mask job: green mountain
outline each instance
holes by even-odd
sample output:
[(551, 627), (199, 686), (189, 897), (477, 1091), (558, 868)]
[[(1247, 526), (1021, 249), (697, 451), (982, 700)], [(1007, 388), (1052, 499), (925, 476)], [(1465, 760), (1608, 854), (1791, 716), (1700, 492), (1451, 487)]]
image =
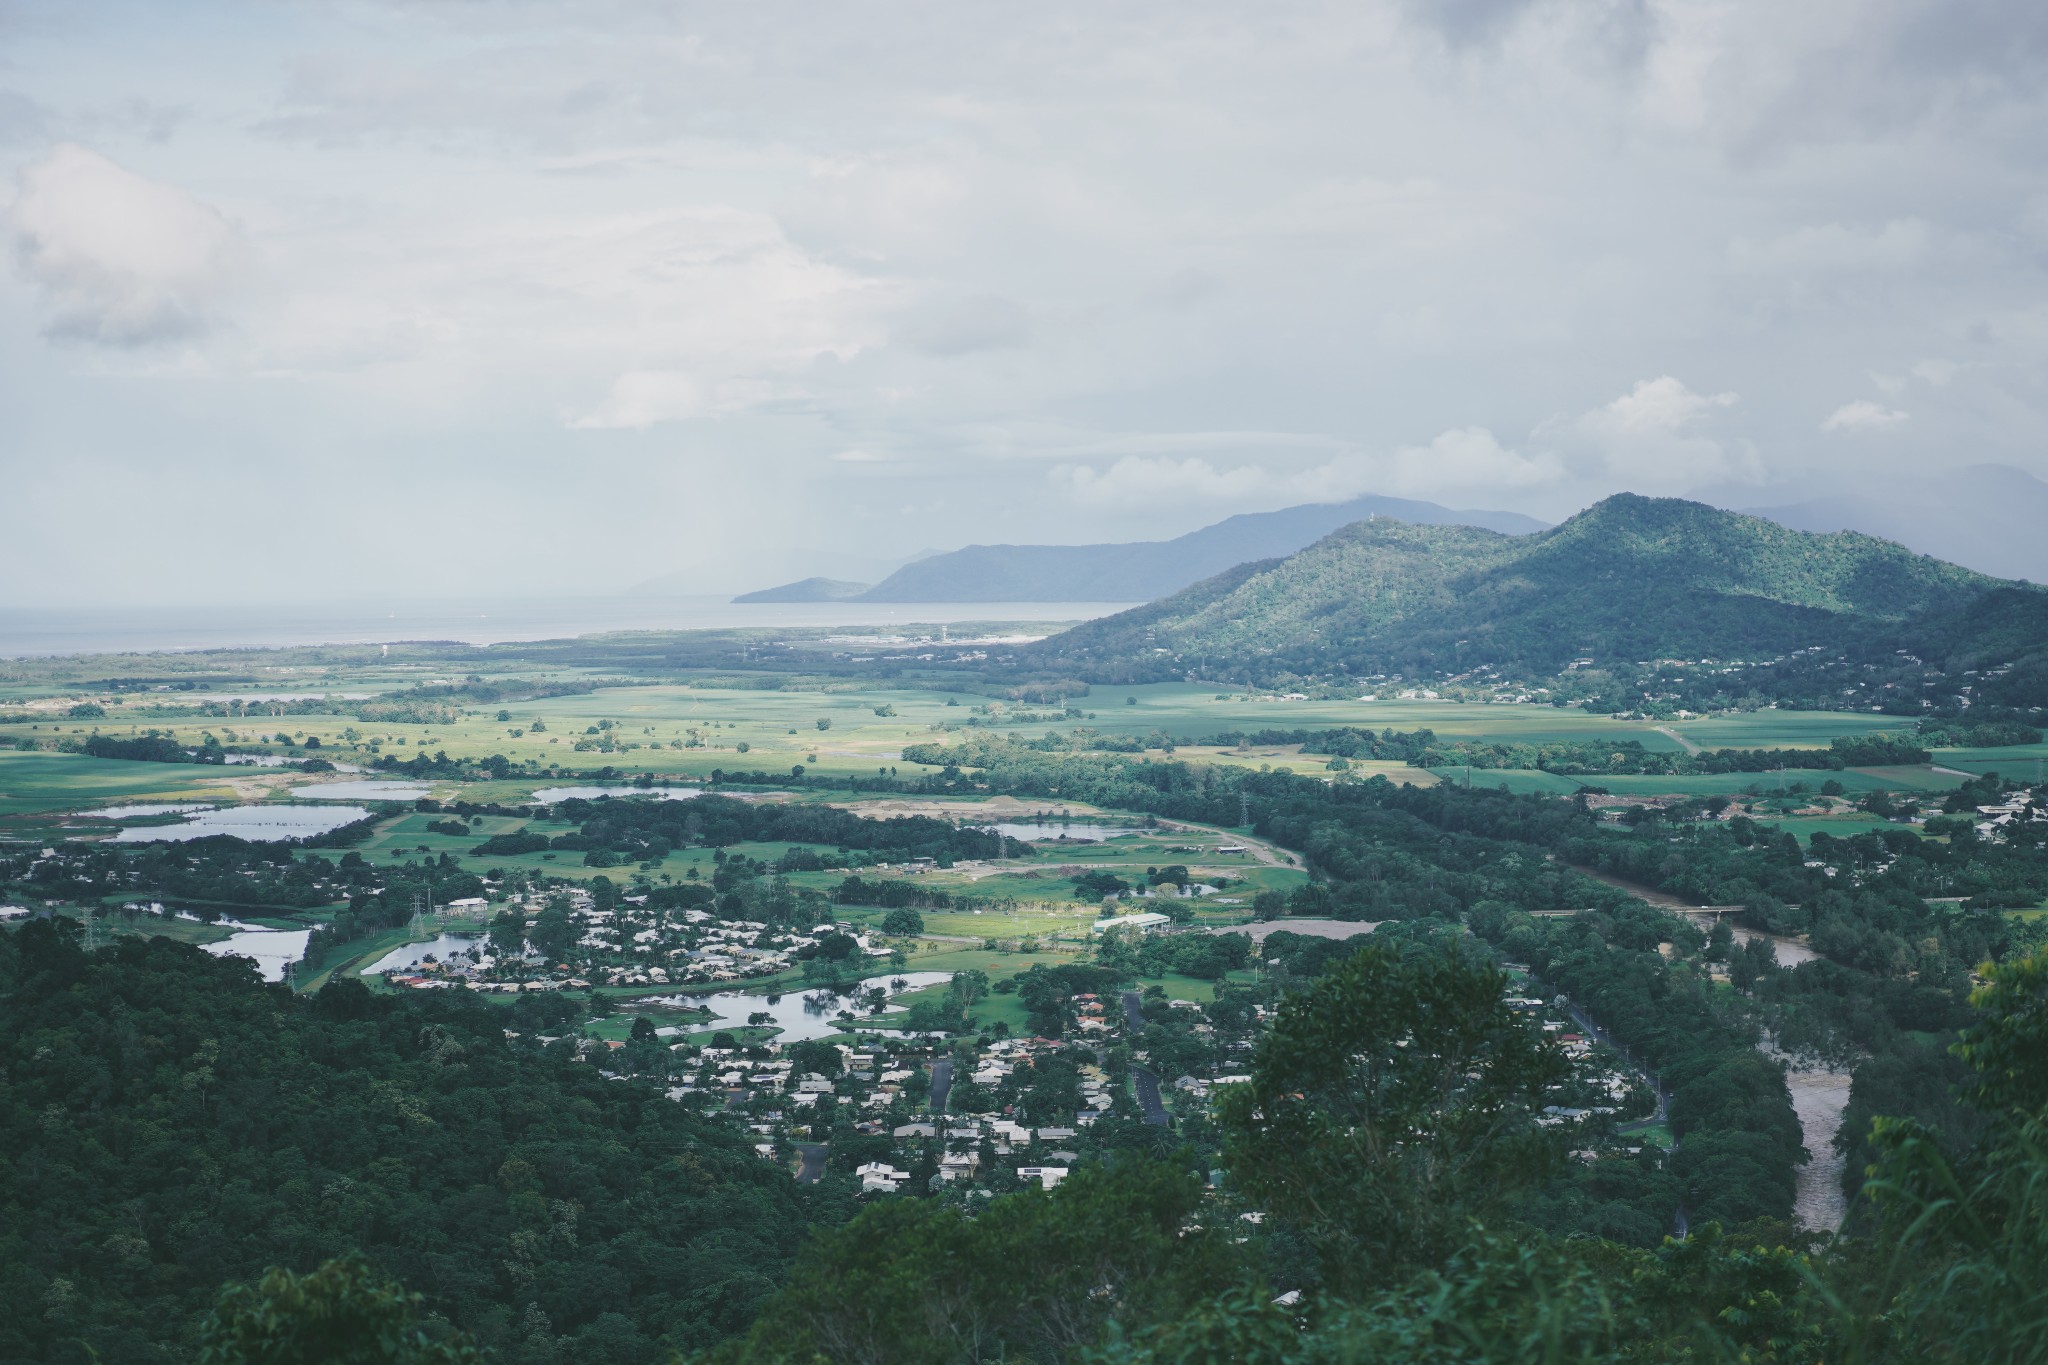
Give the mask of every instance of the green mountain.
[(2001, 622), (2037, 620), (2037, 593), (2011, 585), (1859, 533), (1813, 534), (1687, 501), (1622, 494), (1608, 498), (1547, 532), (1512, 537), (1468, 526), (1421, 526), (1383, 520), (1353, 524), (1284, 559), (1246, 564), (1147, 606), (1088, 623), (1034, 645), (1019, 661), (1110, 682), (1209, 676), (1459, 672), (1483, 664), (1555, 673), (1576, 658), (1626, 664), (1663, 657), (1757, 659), (1817, 646), (1834, 650), (1937, 637), (1954, 649), (1957, 614), (1984, 614), (1987, 601), (2004, 603), (1993, 614)]

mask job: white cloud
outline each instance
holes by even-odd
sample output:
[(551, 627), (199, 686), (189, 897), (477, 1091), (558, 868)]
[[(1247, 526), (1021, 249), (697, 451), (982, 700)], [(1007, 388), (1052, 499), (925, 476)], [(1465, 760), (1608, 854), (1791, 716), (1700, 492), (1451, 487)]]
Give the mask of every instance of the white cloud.
[(1696, 428), (1702, 420), (1716, 410), (1733, 406), (1739, 399), (1733, 392), (1705, 395), (1694, 392), (1680, 380), (1668, 375), (1638, 382), (1632, 390), (1579, 419), (1583, 429), (1623, 440), (1678, 434)]
[(1823, 431), (1881, 431), (1896, 427), (1909, 419), (1908, 412), (1889, 408), (1870, 400), (1856, 400), (1839, 407), (1820, 424)]
[(39, 287), (51, 309), (45, 331), (52, 337), (120, 346), (134, 346), (196, 335), (208, 328), (235, 276), (241, 246), (235, 228), (222, 214), (173, 185), (146, 178), (85, 147), (66, 143), (20, 173), (20, 192), (8, 214), (22, 271)]
[(1631, 391), (1568, 421), (1544, 423), (1531, 438), (1531, 444), (1554, 451), (1575, 476), (1601, 492), (1620, 488), (1650, 494), (1680, 493), (1705, 484), (1729, 480), (1753, 483), (1763, 477), (1763, 464), (1754, 446), (1744, 439), (1714, 431), (1716, 417), (1737, 404), (1739, 396), (1732, 392), (1701, 394), (1671, 375), (1636, 382)]

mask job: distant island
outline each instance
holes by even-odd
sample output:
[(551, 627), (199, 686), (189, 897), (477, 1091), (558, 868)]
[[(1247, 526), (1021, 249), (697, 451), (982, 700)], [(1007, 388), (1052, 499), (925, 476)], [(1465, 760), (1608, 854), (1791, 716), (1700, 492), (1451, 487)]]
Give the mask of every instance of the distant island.
[(790, 583), (737, 596), (732, 599), (735, 603), (810, 603), (859, 599), (871, 589), (869, 584), (814, 576)]
[(1514, 512), (1451, 509), (1430, 502), (1365, 495), (1342, 503), (1302, 505), (1270, 512), (1241, 514), (1170, 540), (1085, 545), (973, 545), (906, 563), (873, 587), (816, 577), (735, 597), (734, 602), (1136, 602), (1165, 597), (1246, 562), (1292, 555), (1344, 526), (1377, 518), (1391, 518), (1412, 524), (1471, 526), (1508, 535), (1527, 535), (1546, 529), (1548, 524)]

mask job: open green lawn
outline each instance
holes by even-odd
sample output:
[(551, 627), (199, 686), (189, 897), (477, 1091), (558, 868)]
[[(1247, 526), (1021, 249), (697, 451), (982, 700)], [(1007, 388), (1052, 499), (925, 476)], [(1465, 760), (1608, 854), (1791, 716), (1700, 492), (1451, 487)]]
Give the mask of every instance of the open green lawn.
[(1934, 761), (1936, 765), (1960, 770), (1977, 775), (1994, 772), (2004, 777), (2037, 783), (2048, 770), (2048, 744), (1986, 749), (1956, 749), (1935, 751)]
[(1915, 826), (1891, 823), (1875, 816), (1847, 813), (1824, 816), (1792, 816), (1771, 818), (1759, 817), (1758, 822), (1777, 830), (1793, 833), (1808, 843), (1816, 833), (1824, 833), (1839, 839), (1882, 830), (1900, 830), (1917, 833)]

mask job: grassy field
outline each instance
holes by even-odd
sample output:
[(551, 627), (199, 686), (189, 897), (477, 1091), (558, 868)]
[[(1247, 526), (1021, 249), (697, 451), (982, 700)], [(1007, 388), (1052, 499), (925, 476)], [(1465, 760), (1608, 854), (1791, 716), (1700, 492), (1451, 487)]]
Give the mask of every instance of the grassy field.
[(133, 762), (92, 758), (79, 755), (8, 749), (0, 751), (0, 817), (74, 810), (125, 801), (233, 800), (234, 790), (222, 780), (228, 770), (211, 766)]
[[(135, 714), (135, 697), (94, 722), (50, 719), (32, 737), (165, 729), (194, 747), (209, 733), (229, 745), (364, 764), (378, 757), (442, 752), (468, 760), (501, 753), (531, 774), (463, 788), (462, 795), (477, 801), (522, 801), (541, 787), (576, 784), (549, 771), (647, 773), (675, 781), (706, 778), (713, 769), (782, 772), (798, 765), (817, 775), (867, 775), (899, 767), (905, 745), (956, 740), (987, 730), (1028, 735), (1085, 727), (1115, 735), (1170, 735), (1185, 761), (1322, 771), (1327, 758), (1290, 746), (1192, 747), (1193, 741), (1222, 733), (1357, 726), (1434, 731), (1447, 737), (1522, 742), (1630, 739), (1659, 752), (1679, 748), (1665, 727), (1704, 747), (1824, 746), (1834, 735), (1901, 728), (1896, 718), (1840, 713), (1755, 712), (1658, 726), (1547, 706), (1387, 700), (1289, 701), (1186, 684), (1103, 687), (1078, 701), (1081, 717), (1062, 717), (1056, 708), (1003, 703), (973, 694), (819, 684), (810, 690), (738, 688), (685, 679), (477, 708), (445, 726), (363, 721), (347, 714), (205, 718)], [(224, 795), (238, 787), (247, 799), (276, 795), (304, 778), (289, 772), (123, 763), (64, 755), (0, 751), (0, 818), (133, 799)], [(455, 679), (426, 668), (371, 665), (279, 678), (276, 685), (361, 695)], [(1958, 751), (1953, 766), (1979, 772), (1981, 765), (2034, 760), (2034, 749), (2022, 751)], [(1391, 764), (1359, 765), (1398, 781), (1429, 783), (1439, 776)], [(1530, 790), (1554, 789), (1536, 777), (1491, 774), (1484, 780)], [(29, 700), (0, 688), (0, 700)]]

